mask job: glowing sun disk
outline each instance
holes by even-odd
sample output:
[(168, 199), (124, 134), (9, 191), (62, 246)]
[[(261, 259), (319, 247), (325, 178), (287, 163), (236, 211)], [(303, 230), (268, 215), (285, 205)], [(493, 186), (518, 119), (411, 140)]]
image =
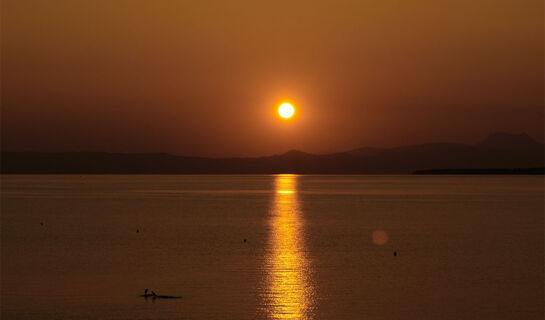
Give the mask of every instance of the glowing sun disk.
[(279, 106), (278, 111), (279, 115), (284, 118), (290, 118), (293, 116), (294, 112), (295, 111), (293, 106), (289, 103), (284, 103)]

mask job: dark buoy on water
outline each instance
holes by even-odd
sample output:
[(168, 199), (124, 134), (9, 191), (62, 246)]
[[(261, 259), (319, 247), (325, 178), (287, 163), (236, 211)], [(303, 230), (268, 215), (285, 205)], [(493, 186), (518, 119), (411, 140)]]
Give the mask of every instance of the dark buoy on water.
[(394, 258), (396, 255), (397, 257), (397, 252), (395, 250), (393, 253)]
[(42, 222), (40, 222), (40, 225), (43, 226), (45, 224)]
[(246, 243), (247, 241), (247, 239), (243, 239), (243, 242)]
[(139, 229), (136, 229), (136, 233), (139, 233)]

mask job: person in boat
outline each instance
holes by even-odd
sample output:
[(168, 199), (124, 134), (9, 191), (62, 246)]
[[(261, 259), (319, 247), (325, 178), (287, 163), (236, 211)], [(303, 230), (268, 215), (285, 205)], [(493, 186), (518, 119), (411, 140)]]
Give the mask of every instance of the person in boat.
[(148, 290), (146, 287), (144, 294), (144, 296), (147, 296), (148, 294)]
[(152, 295), (155, 299), (157, 297), (156, 293), (154, 291), (150, 291), (152, 292)]

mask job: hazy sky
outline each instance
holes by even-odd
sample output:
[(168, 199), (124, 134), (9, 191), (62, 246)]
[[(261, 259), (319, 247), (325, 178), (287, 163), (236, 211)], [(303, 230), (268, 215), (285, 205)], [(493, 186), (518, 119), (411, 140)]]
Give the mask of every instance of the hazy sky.
[[(67, 151), (166, 152), (184, 155), (222, 156), (266, 155), (296, 149), (312, 152), (342, 151), (362, 146), (386, 146), (443, 141), (475, 143), (494, 131), (526, 132), (543, 142), (544, 104), (544, 5), (542, 0), (420, 0), (287, 1), (225, 0), (182, 1), (52, 0), (2, 0), (1, 19), (2, 149), (14, 151)], [(283, 99), (293, 100), (298, 116), (289, 122), (278, 121), (274, 114), (274, 106)]]

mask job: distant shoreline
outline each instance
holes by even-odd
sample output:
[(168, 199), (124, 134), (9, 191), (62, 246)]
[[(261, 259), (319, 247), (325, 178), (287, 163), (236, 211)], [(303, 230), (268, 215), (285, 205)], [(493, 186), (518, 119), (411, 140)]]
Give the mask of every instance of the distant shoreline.
[(12, 175), (100, 175), (192, 175), (197, 176), (201, 175), (205, 176), (226, 175), (279, 175), (285, 174), (294, 175), (374, 175), (372, 176), (380, 175), (384, 176), (393, 175), (446, 175), (545, 175), (545, 168), (519, 168), (515, 169), (441, 169), (417, 170), (411, 173), (351, 173), (341, 172), (337, 173), (333, 172), (322, 173), (302, 172), (260, 172), (256, 173), (240, 172), (187, 172), (101, 172), (90, 172), (86, 171), (78, 172), (0, 172), (1, 176)]
[(282, 154), (258, 157), (213, 158), (189, 156), (179, 156), (166, 153), (119, 153), (97, 152), (0, 152), (0, 173), (5, 174), (279, 174), (283, 173), (300, 174), (515, 174), (526, 175), (544, 174), (545, 146), (525, 134), (517, 135), (502, 133), (494, 133), (480, 143), (472, 145), (456, 143), (436, 143), (404, 146), (392, 148), (363, 148), (328, 154), (313, 154), (293, 149)]
[(489, 168), (477, 169), (441, 169), (419, 170), (413, 172), (413, 174), (418, 175), (545, 175), (545, 167), (540, 168), (516, 168), (508, 169), (504, 168), (498, 169)]

